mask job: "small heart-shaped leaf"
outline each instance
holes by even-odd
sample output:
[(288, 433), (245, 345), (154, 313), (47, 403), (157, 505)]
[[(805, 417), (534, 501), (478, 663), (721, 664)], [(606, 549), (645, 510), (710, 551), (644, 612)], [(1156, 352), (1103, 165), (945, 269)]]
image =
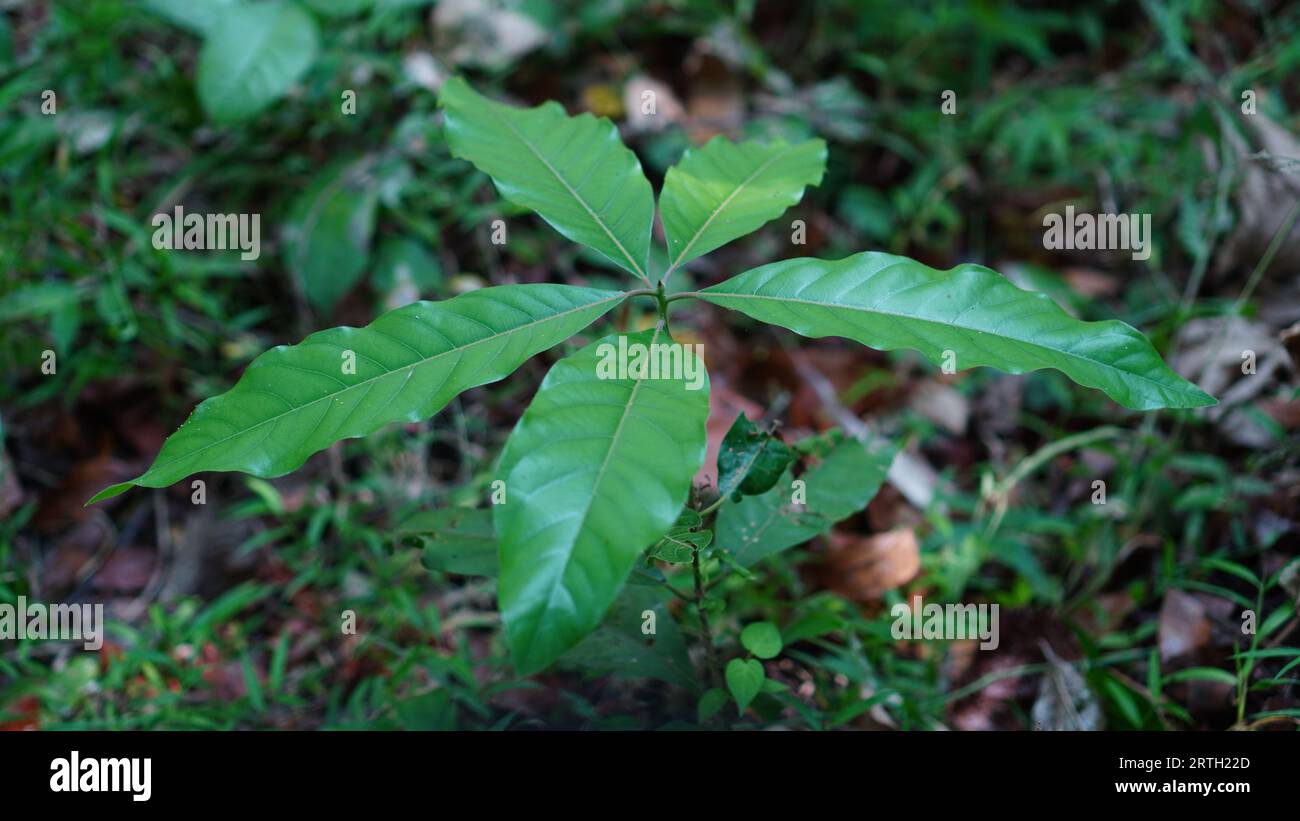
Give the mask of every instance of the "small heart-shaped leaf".
[(727, 686), (737, 704), (739, 710), (742, 714), (761, 690), (765, 679), (765, 673), (761, 662), (754, 659), (733, 659), (728, 664), (725, 670), (725, 675)]
[(742, 632), (740, 637), (742, 645), (754, 655), (761, 659), (770, 659), (779, 654), (783, 646), (781, 635), (778, 629), (769, 622), (759, 622), (747, 626)]

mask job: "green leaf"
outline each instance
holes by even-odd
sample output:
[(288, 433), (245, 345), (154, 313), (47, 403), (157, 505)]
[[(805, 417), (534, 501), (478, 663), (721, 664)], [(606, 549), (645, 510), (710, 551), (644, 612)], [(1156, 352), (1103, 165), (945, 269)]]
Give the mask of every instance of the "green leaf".
[(398, 701), (393, 707), (398, 722), (403, 729), (420, 731), (441, 730), (454, 730), (456, 726), (456, 709), (451, 690), (447, 688), (441, 688)]
[(807, 541), (815, 536), (829, 531), (835, 523), (862, 509), (876, 494), (884, 480), (896, 451), (880, 442), (866, 446), (854, 439), (843, 439), (832, 447), (820, 464), (804, 473), (804, 505), (794, 504), (793, 477), (789, 472), (768, 492), (720, 508), (715, 527), (717, 546), (730, 552), (737, 563), (746, 568), (774, 554)]
[(292, 273), (299, 279), (311, 304), (319, 310), (328, 311), (354, 286), (367, 266), (378, 201), (378, 184), (370, 168), (370, 157), (327, 169), (316, 178), (298, 199), (288, 242), (287, 264)]
[(303, 0), (307, 5), (320, 14), (330, 17), (342, 17), (353, 16), (373, 6), (374, 0)]
[(493, 528), (491, 510), (454, 507), (418, 513), (401, 523), (395, 530), (399, 544), (423, 545), (422, 563), (427, 569), (458, 574), (496, 577), (498, 571), (497, 542)]
[[(298, 468), (310, 455), (341, 439), (364, 436), (393, 421), (415, 422), (431, 416), (462, 391), (501, 379), (532, 355), (558, 344), (597, 319), (625, 297), (623, 293), (552, 284), (488, 287), (442, 302), (417, 302), (385, 314), (364, 328), (339, 327), (313, 334), (296, 346), (278, 346), (255, 359), (232, 390), (202, 402), (182, 427), (167, 440), (153, 465), (139, 478), (103, 489), (90, 503), (114, 496), (134, 486), (163, 487), (199, 471), (240, 471), (263, 477), (279, 476)], [(348, 373), (349, 351), (355, 356), (354, 373)]]
[(722, 442), (718, 458), (718, 489), (721, 496), (733, 495), (737, 502), (741, 496), (762, 494), (774, 486), (794, 457), (793, 452), (780, 438), (759, 430), (742, 412), (737, 417)]
[[(592, 675), (610, 675), (629, 678), (652, 678), (695, 690), (698, 686), (697, 676), (689, 658), (686, 642), (659, 589), (628, 585), (618, 596), (601, 625), (562, 656), (561, 664), (578, 666)], [(653, 613), (654, 634), (644, 632), (648, 624), (647, 613)]]
[(0, 297), (0, 321), (9, 322), (30, 317), (37, 317), (56, 313), (70, 306), (75, 305), (82, 295), (76, 286), (66, 283), (51, 281), (28, 284), (21, 286)]
[(769, 622), (758, 622), (747, 626), (742, 631), (740, 638), (742, 646), (755, 656), (761, 659), (771, 659), (779, 654), (783, 646), (781, 635), (777, 627)]
[(697, 532), (681, 531), (671, 531), (662, 538), (650, 551), (651, 557), (669, 563), (678, 564), (691, 563), (696, 552), (708, 546), (712, 540), (712, 531), (706, 530)]
[(1167, 683), (1171, 683), (1192, 680), (1198, 680), (1216, 682), (1235, 687), (1238, 683), (1237, 677), (1228, 671), (1217, 668), (1203, 667), (1194, 667), (1181, 670), (1171, 674), (1163, 679)]
[(806, 600), (801, 606), (801, 612), (782, 632), (783, 643), (787, 646), (792, 645), (801, 641), (841, 630), (844, 625), (845, 619), (835, 609), (839, 603), (827, 594), (818, 594), (823, 597)]
[(765, 673), (761, 662), (755, 659), (737, 659), (730, 660), (725, 669), (725, 677), (727, 686), (737, 704), (739, 712), (743, 714), (749, 705), (762, 689), (765, 679)]
[[(674, 525), (685, 504), (693, 476), (703, 462), (708, 404), (707, 378), (701, 390), (690, 391), (684, 378), (601, 378), (607, 345), (619, 345), (617, 333), (593, 343), (554, 365), (507, 442), (497, 474), (506, 484), (507, 502), (494, 508), (501, 555), (500, 606), (515, 666), (524, 675), (544, 668), (597, 625), (641, 553)], [(626, 336), (627, 345), (664, 345), (670, 340), (661, 328)]]
[(536, 212), (566, 238), (593, 248), (618, 265), (649, 283), (646, 271), (654, 209), (653, 193), (636, 156), (620, 142), (616, 128), (609, 120), (586, 114), (569, 118), (559, 104), (550, 101), (536, 108), (521, 109), (497, 103), (478, 94), (460, 78), (452, 77), (443, 86), (439, 100), (446, 113), (446, 131), (453, 155), (469, 161), (491, 177), (504, 198)]
[(221, 9), (210, 26), (198, 62), (197, 89), (201, 104), (210, 118), (218, 123), (232, 123), (252, 117), (280, 97), (304, 75), (316, 56), (319, 37), (314, 19), (294, 3), (276, 1), (234, 5)]
[(717, 715), (725, 705), (727, 700), (727, 692), (719, 688), (710, 688), (701, 695), (697, 707), (698, 722), (702, 724), (707, 722)]
[(660, 541), (650, 549), (649, 554), (652, 558), (671, 563), (679, 564), (691, 562), (696, 551), (706, 547), (712, 542), (712, 532), (708, 530), (695, 531), (703, 523), (699, 513), (690, 507), (685, 507), (673, 525)]
[(1193, 407), (1215, 404), (1214, 399), (1169, 369), (1143, 335), (1121, 321), (1083, 322), (1070, 317), (1045, 295), (1020, 290), (996, 272), (982, 266), (965, 263), (945, 272), (936, 270), (904, 257), (868, 251), (833, 262), (802, 257), (761, 266), (699, 293), (700, 298), (812, 337), (842, 336), (879, 349), (913, 348), (937, 364), (943, 364), (945, 350), (953, 352), (957, 369), (988, 365), (1013, 373), (1055, 367), (1080, 384), (1102, 390), (1115, 401), (1128, 408)]
[(175, 24), (201, 35), (206, 34), (215, 27), (221, 16), (243, 0), (144, 0), (143, 5), (148, 9), (166, 18)]
[(418, 241), (407, 237), (388, 237), (380, 243), (376, 252), (370, 281), (377, 292), (391, 297), (414, 290), (419, 293), (435, 292), (441, 289), (443, 282), (441, 262)]
[(826, 166), (826, 144), (819, 138), (791, 145), (780, 141), (769, 144), (747, 142), (736, 144), (719, 135), (699, 149), (688, 149), (680, 162), (667, 171), (660, 201), (661, 216), (669, 249), (670, 271), (733, 240), (749, 234), (800, 201), (806, 186), (819, 184)]

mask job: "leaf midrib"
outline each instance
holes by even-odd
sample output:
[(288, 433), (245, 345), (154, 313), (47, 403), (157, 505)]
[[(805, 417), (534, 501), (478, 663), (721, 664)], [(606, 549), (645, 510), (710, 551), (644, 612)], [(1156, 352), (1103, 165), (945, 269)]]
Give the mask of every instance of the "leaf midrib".
[(430, 356), (321, 396), (305, 404), (290, 409), (245, 428), (164, 463), (155, 463), (142, 477), (185, 459), (189, 459), (215, 446), (247, 433), (290, 414), (304, 410), (319, 402), (338, 397), (347, 392), (404, 371), (421, 366), (447, 355), (465, 351), (477, 345), (492, 341), (546, 322), (562, 318), (576, 312), (601, 305), (607, 302), (624, 298), (626, 294), (619, 294), (539, 319)]
[[(580, 517), (577, 532), (565, 555), (564, 563), (559, 573), (555, 574), (546, 598), (545, 612), (553, 609), (555, 596), (562, 583), (575, 554), (579, 536), (585, 529), (587, 518), (595, 501), (598, 497), (601, 484), (605, 477), (612, 455), (616, 450), (627, 420), (635, 403), (638, 392), (645, 379), (637, 379), (629, 395), (618, 424), (611, 438), (610, 444), (592, 485), (592, 490)], [(649, 344), (654, 345), (663, 330), (663, 326), (657, 326)]]
[[(736, 550), (733, 555), (735, 560), (745, 566), (741, 558), (747, 553), (747, 548), (759, 543), (761, 535), (774, 523), (779, 519), (786, 518), (792, 526), (803, 528), (801, 524), (790, 519), (785, 514), (785, 504), (779, 501), (775, 506), (768, 508), (768, 512), (761, 525), (752, 533), (751, 537), (743, 541), (740, 549)], [(814, 532), (808, 535), (809, 540), (818, 533)], [(757, 500), (762, 497), (749, 497)]]
[(1195, 397), (1195, 394), (1153, 379), (1137, 372), (1124, 370), (1114, 365), (1069, 351), (1054, 348), (1020, 337), (952, 322), (945, 322), (916, 315), (843, 304), (822, 302), (791, 297), (723, 292), (707, 289), (698, 293), (700, 298), (706, 299), (710, 296), (719, 296), (727, 298), (753, 299), (804, 304), (822, 308), (847, 310), (909, 320), (1007, 339), (1038, 349), (1067, 357), (1120, 374), (1147, 382), (1161, 389), (1171, 391), (1183, 396)]
[(748, 473), (757, 459), (771, 442), (771, 438), (765, 438), (750, 458), (744, 464), (741, 470), (736, 473), (739, 478), (735, 481), (734, 485), (729, 486), (723, 495), (728, 495), (742, 484)]
[(731, 194), (720, 203), (696, 232), (673, 262), (668, 272), (669, 274), (677, 268), (693, 246), (716, 218), (730, 203), (736, 196), (773, 163), (798, 147), (796, 145), (774, 155), (763, 163), (734, 189)]
[(489, 104), (486, 108), (494, 118), (506, 126), (515, 137), (532, 152), (535, 157), (541, 162), (587, 212), (591, 218), (605, 233), (632, 266), (635, 274), (649, 285), (649, 281), (641, 267), (635, 260), (617, 237), (588, 203), (540, 151), (514, 125), (510, 120)]

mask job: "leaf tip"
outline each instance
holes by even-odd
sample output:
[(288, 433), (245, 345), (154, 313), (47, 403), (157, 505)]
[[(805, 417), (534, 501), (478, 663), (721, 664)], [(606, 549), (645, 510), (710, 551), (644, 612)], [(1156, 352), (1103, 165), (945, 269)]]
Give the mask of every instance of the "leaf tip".
[(101, 501), (115, 497), (125, 492), (136, 485), (134, 481), (129, 481), (112, 485), (105, 488), (96, 494), (84, 503), (83, 507), (88, 507)]

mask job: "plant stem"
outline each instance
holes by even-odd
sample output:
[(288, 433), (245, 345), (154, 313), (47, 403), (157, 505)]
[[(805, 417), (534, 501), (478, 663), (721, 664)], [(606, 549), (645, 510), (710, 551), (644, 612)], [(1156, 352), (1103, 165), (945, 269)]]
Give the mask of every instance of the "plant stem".
[(658, 305), (659, 314), (665, 330), (668, 330), (669, 321), (668, 320), (668, 305), (663, 282), (661, 281), (658, 286), (655, 295)]
[(702, 519), (717, 510), (727, 499), (727, 495), (723, 494), (711, 504), (699, 512), (699, 515)]
[(722, 688), (722, 679), (707, 613), (704, 604), (705, 594), (701, 579), (699, 550), (695, 550), (692, 562), (696, 608), (705, 645), (708, 670), (712, 687)]

